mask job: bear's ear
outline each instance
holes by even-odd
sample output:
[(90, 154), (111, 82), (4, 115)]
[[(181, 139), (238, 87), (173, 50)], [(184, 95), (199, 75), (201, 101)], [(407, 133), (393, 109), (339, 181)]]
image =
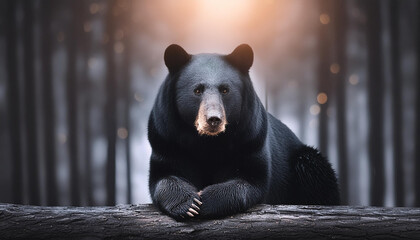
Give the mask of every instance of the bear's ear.
[(191, 59), (191, 55), (186, 52), (182, 47), (176, 44), (171, 44), (171, 45), (167, 47), (164, 54), (164, 58), (165, 64), (167, 67), (170, 73), (172, 73), (176, 72), (183, 66)]
[(226, 58), (232, 65), (236, 67), (243, 72), (248, 72), (253, 63), (253, 51), (251, 47), (247, 44), (242, 44), (235, 48), (235, 49), (232, 53), (226, 56)]

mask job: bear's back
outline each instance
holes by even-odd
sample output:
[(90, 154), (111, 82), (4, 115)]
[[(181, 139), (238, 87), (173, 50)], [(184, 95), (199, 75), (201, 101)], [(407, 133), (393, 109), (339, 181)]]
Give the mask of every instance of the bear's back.
[(297, 149), (303, 146), (303, 144), (291, 130), (284, 124), (269, 113), (267, 113), (268, 120), (267, 139), (266, 147), (271, 160), (270, 183), (268, 194), (264, 202), (270, 204), (284, 204), (289, 202), (286, 196), (289, 196), (290, 186), (292, 176), (291, 172), (290, 159), (296, 150)]

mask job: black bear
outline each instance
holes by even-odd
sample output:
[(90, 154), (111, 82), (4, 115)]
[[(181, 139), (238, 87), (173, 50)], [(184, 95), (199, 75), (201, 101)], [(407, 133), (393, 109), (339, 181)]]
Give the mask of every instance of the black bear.
[(229, 55), (209, 54), (190, 55), (181, 46), (173, 44), (165, 50), (164, 60), (169, 72), (159, 91), (148, 122), (148, 136), (152, 149), (150, 162), (149, 189), (154, 204), (166, 214), (178, 220), (185, 220), (193, 217), (216, 218), (234, 214), (245, 210), (258, 203), (277, 204), (296, 204), (335, 205), (339, 204), (339, 193), (335, 173), (327, 159), (322, 156), (319, 151), (302, 143), (289, 128), (266, 111), (255, 92), (248, 73), (253, 61), (253, 51), (249, 45), (241, 44)]

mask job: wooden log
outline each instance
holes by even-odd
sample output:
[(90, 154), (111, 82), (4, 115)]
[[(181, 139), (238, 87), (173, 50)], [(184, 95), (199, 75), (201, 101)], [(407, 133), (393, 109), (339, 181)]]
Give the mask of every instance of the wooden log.
[(76, 239), (184, 239), (308, 239), (312, 238), (339, 239), (420, 239), (420, 208), (382, 208), (378, 207), (330, 206), (259, 205), (244, 213), (217, 220), (204, 220), (196, 219), (185, 222), (177, 222), (162, 214), (153, 205), (121, 205), (113, 207), (50, 207), (0, 204), (0, 239), (29, 239), (33, 238)]

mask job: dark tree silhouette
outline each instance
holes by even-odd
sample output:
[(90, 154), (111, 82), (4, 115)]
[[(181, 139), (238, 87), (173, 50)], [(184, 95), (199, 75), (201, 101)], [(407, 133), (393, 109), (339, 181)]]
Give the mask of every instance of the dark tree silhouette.
[(74, 207), (80, 205), (79, 177), (80, 179), (78, 159), (79, 155), (78, 138), (78, 117), (77, 102), (79, 94), (78, 92), (77, 69), (76, 63), (77, 53), (77, 49), (80, 31), (78, 30), (83, 28), (83, 25), (80, 20), (79, 14), (81, 10), (81, 5), (84, 4), (80, 1), (74, 1), (70, 3), (71, 6), (72, 20), (69, 24), (69, 30), (67, 40), (67, 55), (68, 53), (66, 86), (67, 102), (68, 136), (70, 169), (70, 183), (71, 203)]
[(130, 91), (131, 85), (131, 71), (130, 73), (131, 65), (131, 38), (132, 12), (132, 0), (126, 0), (125, 4), (126, 8), (126, 13), (125, 11), (124, 16), (123, 26), (125, 26), (124, 47), (125, 45), (124, 57), (122, 67), (123, 74), (122, 89), (122, 96), (125, 100), (124, 113), (124, 124), (128, 133), (125, 140), (126, 163), (127, 171), (126, 175), (127, 189), (127, 203), (132, 203), (131, 182), (131, 162), (130, 133), (131, 135), (130, 128), (131, 123), (130, 121), (131, 117), (130, 113), (131, 103), (133, 96), (132, 92)]
[(299, 138), (303, 140), (306, 139), (306, 134), (305, 130), (307, 127), (307, 114), (308, 110), (307, 105), (308, 101), (307, 92), (306, 94), (307, 88), (305, 87), (303, 87), (306, 83), (306, 82), (302, 80), (298, 82), (302, 87), (302, 92), (306, 93), (301, 95), (299, 98), (298, 114), (299, 122)]
[(116, 102), (117, 94), (116, 92), (117, 86), (115, 70), (115, 59), (114, 46), (115, 42), (114, 37), (115, 26), (114, 15), (114, 9), (117, 7), (116, 0), (108, 1), (108, 7), (106, 17), (106, 32), (108, 39), (106, 47), (106, 70), (107, 68), (106, 77), (106, 97), (105, 110), (106, 132), (108, 142), (107, 151), (106, 176), (106, 188), (107, 192), (106, 199), (106, 205), (115, 205), (116, 198), (115, 200), (116, 174), (115, 172), (116, 168), (116, 134), (117, 130), (116, 121)]
[(379, 0), (373, 0), (366, 3), (367, 42), (368, 64), (368, 77), (367, 81), (368, 95), (369, 129), (368, 145), (370, 165), (370, 197), (371, 205), (376, 206), (382, 206), (384, 201), (384, 184), (385, 180), (384, 175), (384, 165), (383, 161), (384, 157), (383, 150), (383, 91), (384, 93), (382, 54), (381, 45), (381, 34), (382, 32), (380, 8), (381, 10), (381, 4)]
[(392, 85), (391, 89), (392, 95), (392, 102), (393, 146), (394, 179), (394, 188), (395, 206), (404, 206), (404, 193), (403, 170), (403, 152), (402, 123), (402, 118), (403, 114), (402, 112), (401, 79), (400, 55), (399, 38), (399, 15), (400, 3), (396, 0), (389, 1), (390, 27), (391, 71)]
[[(420, 150), (420, 95), (420, 81), (417, 80), (420, 79), (420, 14), (417, 14), (417, 29), (416, 33), (417, 50), (416, 48), (417, 54), (417, 66), (416, 99), (416, 106), (415, 113), (416, 111), (416, 116), (415, 123), (416, 121), (415, 130), (415, 154), (414, 158), (415, 170), (415, 206), (420, 208)], [(420, 13), (420, 4), (418, 1), (417, 6), (417, 13)]]
[[(90, 115), (91, 107), (92, 103), (90, 94), (91, 92), (91, 83), (86, 73), (85, 77), (86, 75), (83, 85), (83, 91), (85, 92), (84, 96), (83, 113), (84, 128), (85, 140), (85, 149), (84, 153), (85, 163), (84, 168), (85, 166), (85, 175), (84, 179), (85, 179), (84, 183), (85, 187), (87, 204), (89, 206), (94, 206), (95, 204), (93, 196), (93, 188), (92, 183), (93, 179), (92, 172), (92, 139), (90, 122)], [(88, 48), (84, 48), (87, 54), (89, 52)]]
[(6, 60), (7, 79), (8, 115), (9, 124), (10, 128), (9, 132), (10, 138), (11, 152), (13, 187), (13, 202), (23, 204), (23, 186), (22, 165), (21, 132), (20, 123), (21, 119), (20, 108), (19, 85), (17, 73), (17, 34), (16, 12), (17, 6), (16, 1), (6, 1), (6, 54), (7, 62)]
[[(12, 164), (10, 153), (10, 145), (8, 117), (8, 109), (7, 105), (8, 100), (4, 98), (1, 98), (0, 103), (0, 122), (3, 124), (0, 124), (0, 151), (2, 154), (2, 158), (0, 158), (0, 165), (2, 166), (0, 169), (0, 188), (3, 194), (0, 195), (0, 202), (13, 202), (12, 195), (12, 178), (11, 173), (13, 162)], [(2, 1), (0, 4), (0, 36), (2, 36), (3, 44), (5, 43), (6, 29), (6, 25), (9, 24), (6, 13), (7, 9), (6, 8), (6, 2)], [(7, 74), (4, 77), (0, 79), (0, 85), (4, 88), (7, 81)], [(1, 56), (5, 58), (5, 52), (4, 50)]]
[(26, 128), (26, 149), (27, 169), (29, 192), (29, 203), (33, 205), (40, 205), (39, 169), (37, 145), (37, 128), (36, 105), (35, 89), (34, 58), (33, 35), (34, 9), (33, 2), (28, 2), (23, 5), (24, 12), (23, 37), (24, 55), (23, 59), (24, 69), (24, 100), (25, 115), (24, 120)]
[(58, 194), (56, 170), (55, 149), (56, 138), (55, 131), (55, 116), (53, 91), (52, 68), (51, 69), (52, 61), (52, 47), (54, 36), (51, 29), (52, 13), (52, 9), (54, 5), (52, 0), (44, 0), (41, 8), (41, 33), (42, 37), (41, 46), (42, 76), (42, 84), (43, 88), (42, 97), (43, 95), (42, 102), (44, 109), (43, 115), (44, 115), (43, 123), (44, 133), (44, 142), (45, 162), (46, 170), (45, 168), (46, 184), (46, 199), (47, 205), (58, 205)]
[[(88, 65), (91, 54), (91, 32), (86, 32), (81, 35), (81, 43), (79, 44), (83, 57), (85, 63), (83, 67), (82, 73), (81, 80), (79, 84), (80, 90), (83, 94), (83, 103), (81, 107), (82, 108), (83, 122), (84, 144), (84, 165), (85, 169), (84, 182), (86, 197), (86, 202), (89, 207), (95, 205), (93, 194), (93, 188), (92, 183), (93, 179), (92, 174), (92, 146), (91, 123), (91, 119), (92, 97), (91, 99), (92, 91), (91, 80), (88, 73)], [(86, 7), (81, 10), (82, 19), (86, 19), (87, 23), (90, 24)]]
[[(331, 0), (319, 0), (320, 12), (320, 16), (318, 44), (318, 53), (319, 57), (318, 70), (318, 90), (317, 94), (324, 93), (329, 96), (330, 81), (331, 73), (330, 75), (331, 53), (330, 48), (331, 40), (330, 38), (331, 24), (330, 20), (331, 16)], [(319, 149), (326, 155), (328, 151), (328, 117), (327, 113), (329, 101), (319, 105), (321, 110), (319, 116)]]
[(347, 141), (347, 134), (346, 113), (347, 109), (346, 104), (346, 69), (347, 65), (346, 56), (347, 20), (346, 4), (344, 0), (334, 1), (334, 13), (333, 18), (334, 32), (335, 46), (336, 60), (339, 67), (339, 71), (336, 75), (334, 82), (336, 83), (336, 91), (337, 125), (338, 153), (339, 175), (340, 196), (341, 204), (346, 205), (348, 204), (348, 164)]

